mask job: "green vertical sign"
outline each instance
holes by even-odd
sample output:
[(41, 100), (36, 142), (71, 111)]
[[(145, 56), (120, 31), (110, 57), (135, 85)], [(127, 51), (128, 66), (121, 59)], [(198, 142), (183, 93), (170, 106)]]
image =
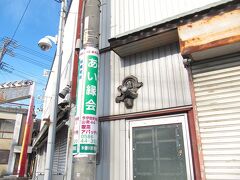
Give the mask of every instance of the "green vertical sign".
[(80, 51), (79, 63), (78, 70), (78, 76), (77, 95), (76, 112), (74, 125), (73, 146), (73, 153), (74, 157), (77, 157), (88, 154), (96, 154), (97, 149), (98, 133), (98, 119), (97, 106), (98, 74), (99, 52), (97, 48), (88, 47)]
[(87, 58), (87, 65), (85, 81), (85, 85), (84, 102), (84, 114), (89, 114), (96, 115), (97, 107), (97, 93), (98, 67), (98, 57), (94, 55), (88, 55)]

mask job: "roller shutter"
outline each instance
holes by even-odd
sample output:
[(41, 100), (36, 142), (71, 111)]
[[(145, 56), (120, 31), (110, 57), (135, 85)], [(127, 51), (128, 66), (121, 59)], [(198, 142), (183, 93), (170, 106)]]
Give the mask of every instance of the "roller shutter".
[(240, 180), (240, 56), (238, 55), (231, 56), (213, 59), (212, 60), (199, 62), (192, 65), (192, 69), (195, 92), (199, 127), (201, 138), (205, 171), (207, 180), (226, 179), (233, 179)]
[(64, 175), (64, 171), (65, 167), (66, 158), (67, 140), (68, 130), (67, 126), (64, 126), (57, 132), (56, 137), (55, 144), (55, 148), (53, 164), (53, 174)]

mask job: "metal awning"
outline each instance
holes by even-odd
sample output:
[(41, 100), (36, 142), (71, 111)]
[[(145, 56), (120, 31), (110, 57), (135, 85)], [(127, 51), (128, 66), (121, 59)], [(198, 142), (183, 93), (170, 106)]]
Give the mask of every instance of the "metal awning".
[[(66, 121), (69, 117), (70, 107), (67, 105), (69, 105), (69, 101), (66, 105), (66, 103), (62, 103), (58, 104), (59, 109), (58, 110), (57, 117), (58, 115), (57, 120), (56, 131), (57, 131), (63, 127), (65, 125)], [(48, 122), (51, 120), (47, 119), (44, 121), (46, 121), (41, 130), (37, 136), (34, 140), (32, 146), (34, 148), (35, 148), (44, 144), (44, 143), (47, 139), (48, 131), (48, 126), (49, 128)]]
[(223, 0), (216, 3), (213, 3), (204, 7), (195, 9), (185, 13), (154, 23), (125, 33), (109, 39), (110, 49), (112, 50), (121, 57), (123, 57), (140, 52), (164, 45), (174, 42), (178, 41), (178, 34), (177, 30), (178, 26), (200, 18), (211, 12), (211, 10), (221, 9), (225, 8), (228, 4), (237, 3), (233, 0)]

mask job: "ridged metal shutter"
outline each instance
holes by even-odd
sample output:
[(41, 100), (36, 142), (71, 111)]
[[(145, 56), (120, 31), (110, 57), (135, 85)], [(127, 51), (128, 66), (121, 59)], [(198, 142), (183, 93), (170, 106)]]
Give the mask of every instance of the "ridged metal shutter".
[(235, 56), (215, 59), (210, 61), (204, 61), (193, 64), (192, 68), (196, 99), (196, 103), (197, 107), (199, 128), (200, 132), (203, 151), (203, 155), (206, 177), (207, 180), (220, 180), (233, 179), (240, 180), (240, 55)]
[(66, 158), (67, 139), (68, 134), (68, 130), (67, 126), (63, 126), (57, 133), (56, 135), (55, 146), (54, 158), (53, 165), (53, 174), (59, 174), (63, 175), (64, 173)]

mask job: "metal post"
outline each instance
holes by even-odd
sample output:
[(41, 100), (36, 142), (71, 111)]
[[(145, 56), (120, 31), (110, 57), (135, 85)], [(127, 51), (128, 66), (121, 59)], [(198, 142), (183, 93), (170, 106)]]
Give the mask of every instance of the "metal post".
[[(95, 48), (97, 53), (98, 53), (98, 49), (99, 39), (99, 32), (100, 10), (100, 1), (98, 0), (85, 0), (84, 12), (83, 33), (83, 49), (93, 49)], [(73, 157), (73, 171), (71, 180), (95, 180), (96, 178), (96, 154), (87, 154), (81, 155), (81, 152), (79, 156), (79, 154)], [(79, 106), (84, 106), (84, 99), (78, 96), (77, 102), (81, 100), (81, 102), (76, 104), (76, 109), (77, 111), (81, 111), (79, 110), (78, 104), (82, 104)], [(78, 88), (82, 88), (80, 94), (84, 93), (85, 89), (83, 89), (85, 85), (79, 85), (78, 83)], [(81, 119), (82, 115), (80, 115), (80, 119), (76, 120), (81, 122), (83, 120)], [(77, 123), (75, 123), (75, 126), (80, 125)], [(79, 146), (74, 146), (78, 149), (79, 149)], [(80, 129), (81, 131), (81, 126)]]
[(33, 122), (32, 113), (33, 115), (34, 100), (34, 96), (35, 84), (34, 82), (32, 86), (31, 93), (30, 102), (28, 110), (27, 119), (25, 125), (24, 135), (23, 139), (21, 152), (20, 156), (19, 165), (19, 177), (24, 177), (26, 168), (27, 158), (28, 157), (27, 154), (29, 142), (31, 135), (31, 131)]
[(51, 102), (51, 106), (50, 123), (48, 131), (47, 149), (46, 158), (45, 171), (44, 176), (44, 180), (52, 180), (52, 179), (53, 159), (55, 146), (56, 126), (57, 120), (58, 98), (59, 89), (60, 85), (62, 60), (62, 45), (63, 33), (63, 29), (65, 22), (65, 0), (62, 0), (61, 5), (61, 9), (59, 27), (58, 33), (57, 50), (56, 57), (57, 67), (56, 71), (53, 72), (55, 76), (53, 79), (56, 80), (53, 84), (53, 92)]

